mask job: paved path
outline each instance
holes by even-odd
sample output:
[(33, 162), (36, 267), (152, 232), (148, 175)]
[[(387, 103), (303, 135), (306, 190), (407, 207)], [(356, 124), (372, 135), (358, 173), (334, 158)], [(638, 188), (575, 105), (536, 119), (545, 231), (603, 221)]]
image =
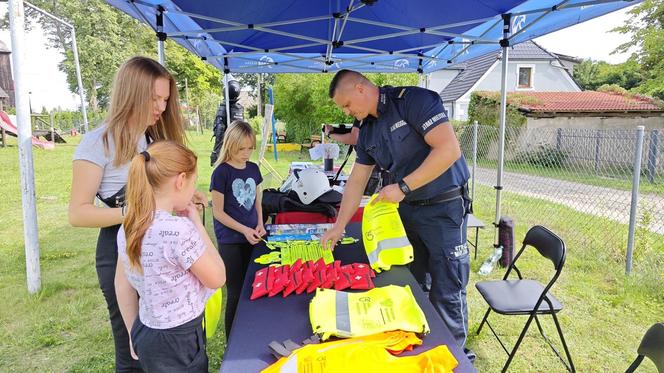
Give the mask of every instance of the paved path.
[[(565, 205), (578, 211), (603, 217), (625, 224), (629, 224), (629, 217), (631, 202), (631, 191), (626, 191), (537, 176), (509, 172), (505, 172), (503, 178), (504, 191), (513, 192), (526, 196), (538, 198)], [(641, 206), (650, 206), (652, 214), (652, 220), (648, 228), (652, 232), (664, 235), (664, 197), (650, 194), (640, 194), (639, 201)], [(494, 186), (496, 182), (496, 169), (476, 168), (476, 182), (483, 185)]]

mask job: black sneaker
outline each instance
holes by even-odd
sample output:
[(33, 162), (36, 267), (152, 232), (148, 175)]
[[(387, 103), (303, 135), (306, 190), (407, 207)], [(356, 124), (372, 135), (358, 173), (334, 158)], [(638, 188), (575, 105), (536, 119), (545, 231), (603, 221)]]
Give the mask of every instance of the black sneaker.
[(476, 355), (473, 351), (469, 349), (464, 347), (464, 352), (471, 363), (472, 364), (474, 364), (474, 362), (476, 359)]

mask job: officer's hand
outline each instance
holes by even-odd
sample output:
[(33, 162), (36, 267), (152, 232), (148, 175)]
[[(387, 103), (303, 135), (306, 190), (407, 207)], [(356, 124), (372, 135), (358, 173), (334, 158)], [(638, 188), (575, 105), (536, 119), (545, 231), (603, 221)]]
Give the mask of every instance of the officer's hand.
[(333, 127), (329, 124), (325, 124), (324, 127), (324, 131), (325, 135), (329, 135), (332, 130)]
[(323, 235), (320, 240), (321, 246), (325, 249), (333, 250), (336, 245), (341, 239), (343, 235), (343, 228), (338, 227), (335, 224), (333, 227), (326, 231)]
[(382, 201), (397, 203), (401, 202), (404, 199), (405, 195), (401, 190), (396, 182), (395, 184), (391, 184), (386, 186), (381, 189), (377, 198), (375, 198), (372, 204), (377, 202)]

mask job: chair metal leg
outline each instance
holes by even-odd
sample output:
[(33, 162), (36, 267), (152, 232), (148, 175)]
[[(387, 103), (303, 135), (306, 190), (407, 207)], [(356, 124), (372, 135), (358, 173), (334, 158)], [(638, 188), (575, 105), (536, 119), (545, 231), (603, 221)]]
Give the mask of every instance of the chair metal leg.
[[(575, 368), (567, 345), (563, 335), (562, 328), (561, 328), (559, 323), (555, 312), (554, 312), (552, 313), (551, 313), (555, 323), (557, 330), (565, 351), (567, 358), (569, 362), (569, 368), (566, 363), (565, 365), (567, 369), (571, 372), (575, 373)], [(561, 360), (562, 362), (562, 357)]]
[(542, 337), (549, 346), (553, 351), (555, 354), (561, 361), (568, 371), (572, 370), (571, 369), (570, 367), (555, 347), (552, 342), (544, 332), (539, 321), (539, 319), (536, 314), (535, 319), (535, 320), (539, 330)]
[(479, 335), (485, 322), (486, 322), (488, 317), (491, 310), (491, 308), (489, 307), (486, 312), (484, 318), (483, 318), (481, 323), (477, 331), (477, 335)]
[(474, 253), (474, 259), (476, 259), (477, 258), (478, 240), (479, 227), (476, 227), (475, 230), (476, 230), (475, 235)]
[(626, 373), (633, 373), (636, 369), (642, 362), (644, 358), (644, 356), (642, 355), (638, 355), (636, 359), (634, 361), (625, 372)]
[(503, 368), (502, 371), (504, 373), (506, 372), (518, 349), (531, 323), (535, 316), (535, 312), (533, 312), (528, 319), (512, 351), (509, 355), (508, 359)]
[(500, 338), (491, 325), (487, 319), (487, 321), (486, 323), (489, 328), (507, 355), (509, 356), (510, 352), (509, 352)]

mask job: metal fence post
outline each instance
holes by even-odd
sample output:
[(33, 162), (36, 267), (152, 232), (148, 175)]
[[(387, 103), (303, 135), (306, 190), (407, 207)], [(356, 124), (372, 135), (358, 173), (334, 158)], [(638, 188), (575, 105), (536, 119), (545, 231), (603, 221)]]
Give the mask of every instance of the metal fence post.
[(472, 172), (471, 195), (471, 199), (474, 200), (475, 198), (475, 180), (477, 160), (478, 133), (478, 122), (474, 120), (473, 127), (473, 142), (472, 159), (473, 157)]
[(637, 136), (636, 149), (634, 157), (634, 166), (632, 188), (631, 204), (629, 222), (629, 226), (626, 263), (626, 275), (631, 274), (635, 231), (636, 225), (636, 219), (638, 200), (639, 183), (640, 183), (641, 160), (643, 152), (644, 126), (637, 126)]
[(562, 128), (557, 128), (556, 131), (556, 150), (559, 151), (561, 150), (562, 146)]
[(656, 168), (658, 152), (658, 129), (654, 129), (650, 131), (650, 140), (648, 150), (647, 175), (649, 183), (653, 183), (656, 175)]
[(596, 130), (595, 143), (595, 158), (594, 169), (596, 174), (599, 173), (599, 169), (600, 155), (599, 157), (601, 144), (600, 130)]

